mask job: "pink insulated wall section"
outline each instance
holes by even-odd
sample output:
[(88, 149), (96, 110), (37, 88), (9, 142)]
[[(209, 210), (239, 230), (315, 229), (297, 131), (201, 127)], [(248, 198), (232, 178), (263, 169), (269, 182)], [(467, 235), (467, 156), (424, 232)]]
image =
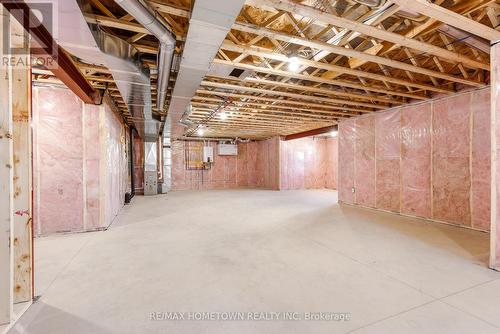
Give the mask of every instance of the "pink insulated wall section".
[(174, 141), (172, 144), (172, 190), (218, 189), (247, 188), (279, 189), (279, 140), (277, 137), (266, 140), (238, 144), (238, 156), (222, 156), (218, 154), (217, 142), (207, 142), (205, 144), (214, 147), (214, 160), (210, 168), (206, 170), (190, 170), (186, 169), (185, 160), (185, 150), (188, 145), (193, 149), (201, 149), (204, 143), (200, 141)]
[(491, 228), (490, 267), (500, 271), (500, 165), (498, 159), (500, 156), (500, 42), (491, 46), (491, 62), (492, 66), (491, 75), (491, 127), (492, 131), (491, 136), (492, 168), (492, 182), (491, 186), (492, 202), (492, 211)]
[(337, 138), (319, 137), (315, 138), (311, 137), (304, 138), (280, 142), (280, 160), (281, 184), (280, 189), (320, 189), (325, 188), (336, 189), (337, 177)]
[(355, 204), (415, 216), (423, 217), (485, 231), (489, 230), (490, 204), (490, 144), (489, 89), (483, 89), (409, 106), (347, 120), (339, 124), (339, 201), (350, 204)]
[(122, 206), (126, 189), (129, 183), (126, 160), (126, 129), (107, 103), (101, 106), (83, 104), (69, 89), (49, 87), (33, 87), (33, 99), (34, 209), (35, 215), (34, 219), (35, 235), (44, 235), (59, 232), (89, 231), (103, 228), (109, 225)]
[(238, 143), (238, 156), (218, 156), (217, 142), (207, 142), (206, 145), (214, 146), (214, 162), (209, 170), (187, 170), (185, 163), (185, 154), (187, 146), (199, 150), (204, 144), (200, 141), (174, 141), (172, 145), (172, 190), (217, 189), (246, 188), (256, 188), (277, 190), (282, 189), (313, 189), (326, 188), (335, 189), (337, 184), (337, 160), (338, 151), (337, 138), (305, 138), (288, 141), (282, 141), (277, 137), (265, 140)]

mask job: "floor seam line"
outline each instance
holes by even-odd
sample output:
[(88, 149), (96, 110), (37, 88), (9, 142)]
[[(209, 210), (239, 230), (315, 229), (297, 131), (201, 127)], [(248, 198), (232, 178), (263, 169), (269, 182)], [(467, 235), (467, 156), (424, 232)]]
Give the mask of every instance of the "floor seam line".
[(82, 250), (90, 241), (90, 240), (89, 236), (88, 238), (76, 252), (63, 266), (57, 273), (47, 286), (44, 293), (39, 296), (42, 297), (51, 287), (58, 278), (63, 271), (72, 263), (77, 256)]
[(328, 247), (322, 243), (311, 239), (308, 239), (322, 246), (330, 251), (335, 253), (357, 263), (362, 265), (363, 266), (380, 274), (385, 277), (396, 281), (422, 294), (434, 300), (439, 300), (439, 298), (431, 295), (423, 291), (412, 285), (397, 278), (387, 274), (373, 267), (366, 263), (364, 263), (343, 253)]

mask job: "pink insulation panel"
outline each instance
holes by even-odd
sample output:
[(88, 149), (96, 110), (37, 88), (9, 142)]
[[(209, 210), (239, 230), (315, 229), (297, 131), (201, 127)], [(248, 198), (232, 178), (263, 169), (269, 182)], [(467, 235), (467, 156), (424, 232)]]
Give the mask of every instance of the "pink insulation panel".
[(436, 101), (433, 106), (433, 169), (432, 173), (433, 181), (433, 218), (462, 225), (470, 226), (470, 188), (471, 184), (470, 175), (470, 133), (471, 115), (470, 111), (471, 99), (470, 93)]
[[(84, 105), (69, 89), (44, 87), (33, 87), (34, 172), (34, 193), (35, 235), (45, 235), (58, 232), (70, 232), (94, 230), (107, 226), (123, 205), (124, 192), (128, 185), (127, 157), (125, 152), (124, 129), (122, 123), (107, 106)], [(100, 129), (106, 129), (106, 133), (100, 133)]]
[[(203, 147), (203, 142), (197, 141), (188, 142), (184, 141), (174, 141), (172, 144), (172, 190), (190, 190), (223, 189), (238, 188), (238, 182), (246, 184), (246, 180), (238, 180), (238, 175), (241, 168), (237, 167), (240, 160), (246, 160), (246, 150), (241, 151), (237, 156), (222, 156), (218, 154), (216, 142), (208, 142), (207, 144), (214, 148), (214, 160), (209, 170), (187, 170), (185, 160), (185, 152), (187, 145), (192, 150), (198, 150), (200, 153)], [(238, 146), (240, 152), (241, 145)]]
[(500, 166), (498, 162), (498, 157), (500, 157), (500, 44), (497, 43), (491, 47), (491, 54), (492, 74), (491, 87), (492, 116), (494, 116), (492, 124), (494, 131), (493, 135), (495, 146), (493, 147), (497, 158), (493, 163), (492, 177), (494, 181), (494, 187), (492, 191), (495, 195), (492, 212), (497, 214), (492, 218), (491, 235), (490, 234), (492, 250), (491, 248), (490, 266), (500, 271), (500, 187)]
[(390, 112), (380, 113), (375, 116), (375, 130), (376, 136), (375, 140), (376, 146), (376, 207), (386, 210), (400, 212), (400, 173), (401, 141), (400, 137), (401, 129), (401, 115), (399, 111), (392, 111)]
[(83, 170), (82, 103), (70, 90), (55, 88), (42, 88), (34, 87), (33, 92), (33, 110), (35, 121), (36, 134), (34, 139), (35, 145), (36, 169), (37, 180), (35, 192), (34, 211), (36, 215), (35, 231), (36, 235), (70, 231), (79, 231), (83, 229), (83, 212), (84, 208), (83, 193)]
[(356, 135), (355, 142), (356, 147), (355, 152), (355, 198), (356, 204), (371, 207), (375, 207), (376, 203), (375, 198), (375, 184), (376, 180), (375, 161), (375, 117), (371, 115), (370, 116), (356, 119), (355, 122), (355, 131)]
[(105, 203), (104, 226), (109, 226), (124, 204), (124, 198), (127, 186), (128, 177), (127, 168), (127, 163), (125, 147), (125, 128), (108, 104), (104, 104), (104, 119), (106, 132), (105, 135), (105, 142), (104, 147), (106, 151), (102, 157), (104, 163), (105, 175)]
[(280, 189), (316, 189), (327, 188), (336, 189), (337, 139), (335, 138), (319, 137), (315, 138), (311, 137), (304, 138), (281, 142), (280, 161), (281, 184)]
[(100, 108), (95, 105), (84, 105), (84, 116), (85, 124), (84, 128), (85, 144), (85, 169), (86, 175), (85, 179), (86, 195), (86, 210), (87, 210), (84, 230), (98, 229), (101, 226), (99, 219), (100, 211), (100, 158), (99, 123), (99, 114)]
[[(395, 109), (355, 119), (344, 120), (339, 125), (339, 201), (346, 203), (353, 203), (416, 216), (424, 217), (482, 230), (489, 230), (490, 220), (490, 139), (489, 90), (483, 89)], [(356, 190), (354, 194), (350, 191), (354, 186)]]
[(402, 203), (401, 212), (405, 214), (424, 217), (431, 217), (431, 117), (431, 104), (428, 103), (401, 109), (401, 185)]
[(472, 130), (472, 166), (471, 175), (472, 179), (471, 198), (471, 206), (472, 226), (478, 229), (485, 230), (489, 229), (491, 216), (490, 204), (491, 198), (491, 137), (490, 114), (490, 90), (482, 90), (473, 93), (471, 98), (472, 118), (473, 129)]
[(186, 145), (192, 145), (192, 147), (202, 147), (204, 143), (197, 141), (174, 141), (172, 145), (172, 190), (218, 189), (248, 188), (279, 189), (280, 167), (280, 162), (279, 153), (280, 145), (279, 138), (275, 137), (267, 140), (244, 143), (238, 143), (238, 156), (222, 156), (218, 155), (216, 142), (209, 142), (209, 145), (214, 146), (214, 161), (210, 169), (202, 171), (200, 170), (187, 170), (185, 162), (185, 153)]
[(258, 184), (257, 157), (260, 154), (258, 146), (258, 142), (250, 142), (246, 144), (247, 151), (246, 161), (247, 179), (248, 181), (247, 186), (252, 188), (258, 187)]
[(355, 184), (354, 182), (355, 178), (355, 145), (356, 143), (355, 118), (349, 119), (339, 123), (338, 156), (338, 173), (339, 177), (338, 184), (338, 197), (340, 202), (351, 204), (355, 204), (355, 194), (353, 191)]
[(325, 187), (329, 189), (337, 189), (338, 179), (338, 136), (333, 138), (328, 138), (326, 141), (326, 153), (325, 151), (326, 159), (326, 168), (325, 183)]

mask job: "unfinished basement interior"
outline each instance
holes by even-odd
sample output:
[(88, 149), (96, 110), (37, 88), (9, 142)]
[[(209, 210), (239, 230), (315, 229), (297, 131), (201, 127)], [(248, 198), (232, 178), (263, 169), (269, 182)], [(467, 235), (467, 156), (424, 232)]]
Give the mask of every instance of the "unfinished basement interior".
[(0, 334), (215, 333), (500, 334), (500, 214), (500, 32), (500, 0), (0, 0), (0, 306)]

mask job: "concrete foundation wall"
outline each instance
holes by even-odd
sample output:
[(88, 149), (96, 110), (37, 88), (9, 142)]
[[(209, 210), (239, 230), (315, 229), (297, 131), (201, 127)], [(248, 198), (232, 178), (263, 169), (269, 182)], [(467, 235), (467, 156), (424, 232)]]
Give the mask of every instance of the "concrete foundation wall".
[(489, 232), (490, 208), (490, 92), (488, 88), (394, 109), (341, 122), (339, 128), (339, 201), (346, 203), (381, 209), (410, 215), (423, 217)]

